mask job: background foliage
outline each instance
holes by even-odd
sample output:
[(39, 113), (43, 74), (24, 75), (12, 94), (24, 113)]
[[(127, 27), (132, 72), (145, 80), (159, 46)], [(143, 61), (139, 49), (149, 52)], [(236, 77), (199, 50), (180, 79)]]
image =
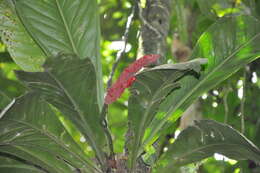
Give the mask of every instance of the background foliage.
[[(204, 93), (200, 98), (202, 117), (212, 119), (221, 122), (227, 123), (236, 129), (243, 132), (246, 137), (260, 147), (260, 79), (260, 60), (256, 60), (231, 76), (226, 80), (207, 93)], [(193, 48), (201, 34), (206, 30), (221, 17), (244, 14), (249, 14), (260, 19), (260, 0), (213, 0), (209, 1), (199, 0), (173, 0), (172, 5), (171, 27), (167, 39), (167, 58), (168, 62), (177, 62), (181, 61), (180, 56), (172, 50), (176, 47), (177, 43), (181, 43), (185, 47)], [(117, 53), (122, 43), (122, 36), (125, 30), (127, 19), (132, 10), (133, 2), (125, 0), (108, 0), (104, 1), (99, 1), (98, 5), (100, 10), (101, 32), (101, 51), (103, 74), (103, 83), (106, 87), (107, 80)], [(18, 61), (22, 54), (14, 54), (13, 49), (18, 49), (25, 44), (31, 49), (27, 42), (33, 41), (26, 38), (22, 38), (18, 35), (11, 35), (11, 40), (7, 39), (8, 35), (2, 33), (1, 38), (0, 51), (0, 109), (2, 109), (14, 98), (24, 93), (25, 89), (15, 76), (13, 70), (17, 70), (21, 69)], [(184, 172), (222, 173), (239, 172), (259, 172), (259, 167), (253, 162), (249, 160), (238, 162), (224, 158), (219, 155), (215, 155), (215, 157), (211, 157), (196, 165), (192, 164), (183, 168)], [(125, 92), (121, 98), (109, 108), (109, 113), (108, 117), (114, 141), (115, 152), (119, 153), (123, 151), (124, 143), (124, 138), (127, 128), (127, 109), (129, 92)], [(137, 38), (140, 21), (135, 18), (129, 32), (127, 50), (116, 72), (115, 79), (119, 76), (120, 73), (126, 65), (135, 60), (137, 53), (138, 43)], [(5, 30), (5, 26), (13, 25), (12, 21), (17, 21), (16, 17), (12, 18), (6, 14), (13, 11), (13, 7), (9, 4), (0, 7), (9, 10), (0, 16), (7, 16), (0, 19), (1, 23), (1, 30)], [(49, 49), (41, 50), (38, 48), (33, 48), (34, 57), (37, 57), (37, 65), (29, 68), (33, 71), (38, 68), (43, 61), (43, 54), (48, 54), (55, 51), (55, 49)], [(82, 58), (87, 55), (87, 51), (83, 47), (79, 54)], [(20, 23), (15, 23), (14, 28), (21, 32), (25, 31), (19, 27)], [(171, 130), (178, 131), (178, 124), (171, 127)], [(62, 45), (64, 49), (69, 48), (73, 49), (73, 46), (67, 45)], [(80, 143), (80, 136), (75, 132), (76, 140)], [(12, 40), (21, 40), (20, 45)], [(21, 15), (26, 15), (26, 11), (21, 11)], [(209, 48), (214, 43), (208, 43)], [(11, 59), (10, 55), (18, 58)], [(32, 27), (32, 33), (36, 29)], [(245, 96), (241, 98), (241, 92)], [(71, 127), (71, 132), (73, 135), (73, 128)], [(29, 25), (35, 26), (33, 23)], [(69, 39), (63, 37), (60, 38)], [(15, 46), (15, 48), (9, 46)]]
[[(225, 122), (238, 130), (241, 130), (241, 108), (244, 104), (245, 130), (244, 134), (258, 146), (260, 143), (259, 128), (260, 122), (259, 118), (260, 106), (259, 93), (260, 83), (259, 79), (260, 71), (260, 60), (256, 60), (236, 73), (207, 93), (204, 93), (199, 100), (201, 104), (202, 117), (216, 120), (220, 122)], [(168, 47), (167, 56), (168, 62), (179, 62), (178, 58), (172, 52), (172, 47), (174, 43), (174, 34), (178, 33), (180, 42), (191, 47), (194, 47), (197, 40), (202, 33), (221, 17), (231, 15), (250, 14), (259, 19), (260, 4), (259, 0), (242, 1), (238, 0), (216, 0), (212, 1), (194, 0), (173, 0), (172, 6), (171, 28), (167, 39)], [(116, 51), (111, 48), (116, 41), (121, 40), (124, 31), (123, 27), (128, 15), (131, 11), (130, 6), (130, 2), (126, 1), (121, 1), (117, 4), (114, 0), (103, 2), (101, 0), (101, 13), (103, 17), (101, 21), (107, 24), (101, 26), (103, 39), (102, 46), (102, 53), (103, 57), (102, 62), (105, 76), (103, 81), (106, 81), (113, 60), (116, 55)], [(232, 172), (237, 173), (241, 171), (246, 172), (256, 172), (260, 169), (251, 161), (245, 161), (235, 162), (227, 160), (219, 155), (214, 155), (216, 156), (205, 160), (197, 167), (192, 166), (184, 168), (184, 172), (193, 171), (215, 173)], [(128, 93), (125, 93), (121, 99), (110, 108), (110, 120), (114, 126), (111, 125), (115, 140), (115, 148), (118, 152), (122, 150), (123, 144), (122, 135), (126, 130), (126, 124), (124, 124), (127, 113), (125, 110), (127, 103)], [(139, 21), (135, 20), (130, 31), (129, 42), (132, 47), (131, 51), (126, 53), (117, 71), (117, 75), (125, 67), (124, 63), (128, 63), (135, 58), (137, 48), (136, 39)], [(239, 96), (244, 81), (246, 82), (245, 95), (246, 99), (245, 104)], [(110, 26), (111, 20), (116, 22), (118, 26)], [(109, 29), (114, 27), (114, 30)]]

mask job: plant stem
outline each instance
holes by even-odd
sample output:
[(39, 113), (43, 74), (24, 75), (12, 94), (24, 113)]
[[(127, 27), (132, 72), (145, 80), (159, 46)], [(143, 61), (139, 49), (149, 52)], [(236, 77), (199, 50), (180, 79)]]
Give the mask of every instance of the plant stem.
[(112, 67), (111, 73), (110, 73), (107, 84), (107, 88), (110, 88), (112, 84), (112, 80), (116, 69), (126, 50), (126, 46), (128, 41), (128, 37), (130, 29), (130, 27), (132, 23), (135, 12), (136, 7), (134, 4), (131, 12), (131, 13), (128, 18), (127, 20), (126, 27), (124, 34), (122, 38), (122, 39), (124, 43), (124, 47), (120, 50), (117, 53), (116, 59)]
[(114, 155), (113, 141), (112, 138), (107, 122), (106, 118), (107, 116), (108, 105), (106, 104), (104, 104), (102, 110), (101, 114), (101, 118), (102, 122), (101, 123), (103, 128), (105, 132), (105, 134), (107, 138), (110, 152), (110, 156), (108, 157), (114, 158), (115, 153)]
[[(112, 67), (111, 73), (110, 73), (107, 84), (107, 88), (110, 88), (112, 84), (112, 80), (116, 69), (126, 50), (126, 46), (128, 41), (128, 38), (130, 27), (132, 23), (135, 12), (136, 6), (134, 5), (132, 9), (131, 13), (128, 18), (126, 25), (126, 28), (123, 36), (122, 39), (124, 43), (124, 47), (117, 53), (116, 59)], [(112, 136), (108, 126), (107, 115), (108, 109), (108, 105), (106, 104), (104, 104), (102, 108), (101, 115), (101, 124), (104, 130), (105, 134), (107, 138), (108, 143), (110, 152), (109, 156), (107, 159), (111, 160), (115, 160), (115, 155), (114, 151), (113, 142)], [(109, 165), (108, 166), (107, 170), (109, 171), (110, 170)]]

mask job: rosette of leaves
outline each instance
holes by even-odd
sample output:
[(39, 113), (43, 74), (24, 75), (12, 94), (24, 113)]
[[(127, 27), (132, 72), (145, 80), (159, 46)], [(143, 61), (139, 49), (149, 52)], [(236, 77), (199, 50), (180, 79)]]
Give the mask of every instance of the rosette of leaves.
[[(74, 170), (80, 170), (83, 172), (101, 172), (102, 165), (105, 168), (106, 158), (105, 154), (106, 146), (106, 138), (101, 125), (101, 121), (97, 98), (97, 90), (95, 69), (90, 59), (81, 60), (75, 55), (60, 55), (56, 57), (50, 57), (44, 65), (44, 72), (34, 72), (16, 71), (18, 78), (24, 82), (28, 89), (27, 93), (14, 101), (1, 113), (0, 128), (0, 152), (6, 155), (15, 156), (21, 160), (24, 160), (35, 167), (51, 172), (70, 172)], [(86, 153), (72, 137), (68, 130), (66, 122), (62, 120), (64, 119), (71, 122), (86, 141), (91, 150)], [(94, 152), (96, 157), (91, 156), (90, 151)]]

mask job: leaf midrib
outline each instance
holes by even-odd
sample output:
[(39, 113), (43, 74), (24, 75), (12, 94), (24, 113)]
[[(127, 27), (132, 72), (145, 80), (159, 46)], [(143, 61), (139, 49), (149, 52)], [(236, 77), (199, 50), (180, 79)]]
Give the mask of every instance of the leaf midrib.
[(171, 112), (172, 107), (171, 106), (169, 110), (166, 114), (164, 119), (160, 122), (159, 122), (154, 131), (152, 131), (150, 137), (146, 138), (148, 139), (142, 144), (145, 145), (151, 140), (152, 136), (160, 130), (163, 125), (168, 119), (171, 115), (173, 111), (174, 113), (186, 100), (187, 99), (203, 84), (206, 80), (207, 79), (215, 72), (220, 68), (229, 60), (236, 54), (241, 50), (241, 48), (245, 47), (247, 45), (257, 37), (260, 35), (260, 32), (253, 37), (246, 43), (245, 43), (239, 47), (235, 52), (230, 55), (215, 68), (210, 72), (206, 75), (206, 77), (202, 79), (202, 80), (198, 82), (198, 86), (197, 84), (194, 88), (193, 87), (190, 91), (175, 107)]
[(65, 29), (67, 33), (70, 43), (75, 54), (78, 54), (76, 55), (80, 56), (74, 42), (71, 32), (70, 32), (68, 24), (66, 20), (63, 12), (60, 5), (59, 0), (55, 0), (56, 4), (57, 7), (63, 23), (65, 27)]
[[(179, 78), (180, 78), (185, 75), (185, 73), (192, 70), (192, 68), (189, 69), (184, 70), (180, 70), (179, 73), (178, 75), (178, 71), (175, 70), (177, 69), (170, 69), (174, 71), (172, 75), (171, 73), (171, 78), (174, 74), (174, 78), (175, 77), (177, 78), (173, 80), (174, 81), (167, 79), (169, 80), (166, 80), (154, 94), (152, 97), (151, 101), (151, 105), (149, 105), (149, 109), (153, 104), (153, 99), (154, 101), (157, 95), (161, 90), (165, 88), (165, 86), (169, 86), (170, 85), (175, 88), (176, 87), (178, 86), (178, 83), (175, 81)], [(142, 123), (140, 127), (143, 127), (144, 127), (145, 119), (143, 118), (142, 121), (143, 119)], [(137, 156), (138, 155), (143, 151), (139, 148), (137, 152)], [(142, 117), (145, 117), (146, 119), (146, 117), (149, 112), (146, 111), (145, 114), (146, 115)], [(140, 131), (143, 129), (141, 128), (140, 128), (139, 133), (140, 135)], [(177, 75), (178, 77), (176, 77)], [(147, 88), (149, 88), (148, 86)], [(147, 108), (146, 110), (148, 110)], [(179, 75), (181, 76), (178, 76)]]
[(241, 144), (233, 144), (223, 142), (223, 143), (218, 142), (220, 143), (210, 144), (209, 144), (205, 146), (199, 147), (183, 154), (177, 158), (183, 158), (193, 154), (193, 153), (198, 152), (202, 150), (207, 149), (211, 147), (220, 146), (224, 146), (222, 145), (233, 147), (231, 146), (245, 147), (247, 147)]
[(15, 146), (17, 145), (11, 145), (14, 147), (23, 151), (24, 152), (28, 153), (28, 154), (33, 156), (43, 162), (47, 165), (52, 168), (58, 172), (59, 172), (59, 169), (56, 169), (59, 167), (52, 165), (54, 164), (50, 164), (46, 162), (42, 159), (39, 157), (37, 156), (39, 155), (35, 155), (28, 150), (23, 149), (23, 147)]
[[(98, 169), (93, 165), (91, 165), (93, 164), (89, 162), (81, 159), (81, 156), (76, 153), (71, 151), (66, 148), (66, 145), (64, 145), (63, 141), (61, 141), (50, 133), (48, 131), (44, 130), (41, 129), (36, 127), (37, 126), (34, 126), (29, 123), (23, 121), (11, 119), (8, 119), (8, 120), (18, 123), (22, 124), (29, 127), (30, 128), (40, 132), (42, 134), (43, 134), (52, 140), (56, 142), (55, 143), (59, 145), (68, 152), (75, 156), (77, 158), (83, 163), (88, 163), (86, 164), (93, 168), (94, 169)], [(98, 171), (100, 171), (99, 169)]]
[(26, 165), (25, 166), (17, 164), (7, 165), (9, 164), (2, 164), (1, 163), (0, 168), (16, 168), (29, 170), (34, 171), (39, 171), (39, 173), (44, 173), (44, 172), (38, 169), (33, 168), (35, 167), (30, 167)]
[[(56, 153), (52, 151), (52, 152), (48, 150), (48, 148), (41, 147), (41, 145), (29, 144), (20, 144), (16, 145), (10, 145), (12, 146), (21, 148), (19, 147), (30, 147), (30, 146), (32, 147), (39, 148), (40, 151), (48, 153), (53, 156), (57, 157), (64, 158), (62, 159), (66, 164), (67, 165), (68, 165), (74, 168), (76, 168), (81, 169), (82, 167), (78, 167), (75, 163), (70, 162), (69, 160), (65, 158), (60, 154), (54, 154)], [(97, 168), (91, 164), (91, 165), (92, 166), (86, 165), (90, 167), (87, 168), (91, 169), (92, 172), (94, 170), (97, 171), (97, 173), (101, 173), (101, 171)], [(84, 161), (83, 162), (80, 158), (78, 159), (82, 161), (82, 164)], [(84, 164), (83, 164), (83, 168), (84, 168)]]
[(87, 137), (89, 138), (90, 142), (93, 146), (94, 150), (96, 151), (97, 157), (98, 157), (100, 161), (104, 163), (103, 156), (102, 158), (103, 154), (100, 152), (100, 148), (97, 146), (96, 141), (93, 136), (94, 132), (91, 129), (89, 125), (86, 121), (83, 114), (82, 113), (79, 107), (79, 106), (63, 85), (52, 73), (48, 72), (47, 72), (53, 79), (57, 84), (64, 92), (65, 94), (73, 105), (76, 111), (85, 125), (86, 130), (87, 128), (86, 134), (88, 134)]
[[(138, 141), (137, 139), (134, 145), (135, 147), (136, 145), (136, 150), (134, 152), (134, 159), (141, 153), (140, 151), (142, 150), (140, 150), (141, 138), (142, 138), (144, 133), (143, 132), (141, 136), (142, 129), (144, 129), (145, 120), (146, 120), (148, 115), (150, 112), (150, 110), (154, 103), (154, 99), (155, 100), (158, 98), (156, 97), (158, 93), (160, 93), (161, 90), (166, 86), (171, 85), (172, 87), (176, 87), (177, 85), (178, 84), (174, 81), (176, 80), (172, 81), (169, 82), (169, 81), (170, 80), (166, 81), (158, 88), (154, 94), (150, 93), (152, 94), (152, 98), (150, 102), (149, 101), (149, 105), (144, 114), (144, 116), (142, 116), (141, 122), (139, 127), (138, 134), (141, 134), (139, 135), (138, 136)], [(145, 88), (149, 90), (150, 90), (149, 86), (146, 87), (146, 84), (142, 83)], [(175, 70), (174, 74), (176, 72)]]

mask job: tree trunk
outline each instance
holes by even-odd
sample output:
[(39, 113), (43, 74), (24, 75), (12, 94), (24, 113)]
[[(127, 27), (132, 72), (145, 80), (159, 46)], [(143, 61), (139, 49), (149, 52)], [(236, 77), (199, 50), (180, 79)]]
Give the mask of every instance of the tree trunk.
[(158, 63), (161, 64), (165, 62), (167, 58), (163, 58), (165, 54), (166, 50), (166, 38), (168, 34), (170, 19), (170, 0), (146, 0), (145, 4), (139, 4), (139, 18), (141, 22), (141, 24), (139, 42), (138, 57), (140, 57), (146, 54), (159, 54), (163, 57), (160, 58)]

